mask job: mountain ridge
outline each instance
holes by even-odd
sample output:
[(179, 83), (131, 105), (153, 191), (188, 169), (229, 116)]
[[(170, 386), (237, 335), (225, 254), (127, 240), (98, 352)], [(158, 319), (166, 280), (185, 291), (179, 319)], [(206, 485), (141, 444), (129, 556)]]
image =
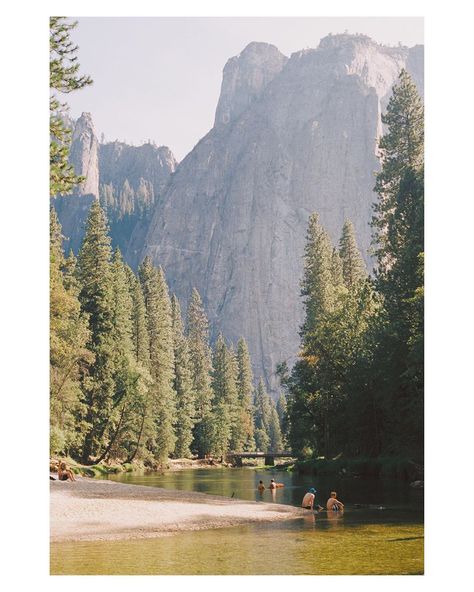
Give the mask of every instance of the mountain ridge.
[(337, 241), (345, 218), (352, 219), (367, 264), (372, 264), (367, 251), (370, 241), (369, 221), (372, 213), (374, 174), (378, 170), (377, 141), (382, 132), (381, 114), (385, 108), (401, 68), (414, 68), (414, 79), (422, 82), (421, 61), (411, 58), (419, 49), (381, 46), (366, 37), (342, 35), (324, 37), (318, 48), (295, 52), (288, 59), (270, 44), (251, 44), (225, 64), (215, 124), (178, 166), (154, 212), (144, 243), (141, 258), (149, 254), (155, 263), (163, 266), (171, 289), (185, 305), (193, 287), (200, 291), (209, 314), (212, 338), (220, 332), (234, 342), (241, 334), (247, 339), (257, 375), (262, 375), (273, 392), (278, 388), (274, 369), (279, 361), (294, 359), (299, 343), (298, 332), (302, 317), (299, 289), (307, 218), (312, 211), (318, 211), (333, 240)]

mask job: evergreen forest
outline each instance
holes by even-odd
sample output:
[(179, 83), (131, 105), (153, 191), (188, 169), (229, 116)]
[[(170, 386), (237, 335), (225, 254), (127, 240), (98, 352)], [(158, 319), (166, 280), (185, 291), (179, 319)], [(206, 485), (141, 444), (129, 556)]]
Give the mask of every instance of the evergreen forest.
[[(97, 200), (91, 205), (84, 239), (77, 255), (63, 253), (63, 236), (53, 207), (50, 216), (50, 453), (68, 456), (88, 466), (103, 461), (133, 462), (139, 460), (150, 466), (162, 465), (170, 458), (223, 456), (230, 451), (279, 451), (289, 446), (299, 458), (404, 456), (422, 463), (424, 435), (423, 237), (424, 159), (423, 103), (409, 74), (402, 70), (382, 119), (385, 131), (378, 144), (381, 168), (375, 179), (372, 227), (374, 272), (366, 269), (351, 221), (345, 221), (338, 245), (333, 244), (316, 211), (308, 219), (301, 293), (304, 309), (300, 348), (293, 368), (282, 362), (277, 369), (283, 391), (276, 404), (268, 394), (263, 380), (254, 381), (249, 350), (243, 336), (236, 344), (228, 343), (221, 333), (211, 345), (205, 307), (196, 288), (191, 292), (185, 312), (168, 287), (164, 272), (147, 257), (141, 262), (137, 274), (125, 263), (119, 249), (112, 250), (106, 210)], [(77, 50), (68, 37), (75, 24), (55, 16), (51, 20), (50, 180), (52, 197), (67, 193), (80, 181), (67, 161), (70, 133), (60, 114), (62, 106), (55, 93), (69, 93), (92, 83), (89, 77), (78, 74)]]

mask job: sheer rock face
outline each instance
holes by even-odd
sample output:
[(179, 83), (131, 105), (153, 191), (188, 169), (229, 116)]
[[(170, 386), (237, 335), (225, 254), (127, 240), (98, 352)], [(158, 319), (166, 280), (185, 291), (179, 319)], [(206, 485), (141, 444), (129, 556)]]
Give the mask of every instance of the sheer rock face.
[(165, 146), (158, 147), (150, 142), (139, 146), (131, 146), (119, 141), (105, 143), (100, 145), (99, 156), (100, 184), (110, 184), (120, 189), (127, 180), (133, 189), (138, 190), (140, 184), (145, 180), (150, 183), (156, 195), (161, 193), (169, 179), (170, 174), (176, 169), (177, 162), (169, 148)]
[(94, 195), (97, 199), (99, 196), (99, 166), (98, 161), (99, 149), (99, 145), (90, 113), (83, 113), (76, 122), (73, 130), (71, 147), (69, 161), (74, 167), (76, 174), (85, 177), (85, 181), (75, 188), (74, 195)]
[(242, 51), (240, 55), (229, 59), (224, 68), (222, 87), (215, 118), (215, 127), (228, 124), (234, 121), (250, 106), (252, 102), (258, 99), (267, 85), (282, 69), (288, 58), (281, 53), (275, 46), (264, 43), (252, 42)]
[(401, 68), (406, 67), (418, 83), (422, 80), (422, 58), (416, 49), (384, 47), (363, 36), (337, 35), (324, 38), (318, 48), (297, 52), (287, 59), (272, 45), (251, 43), (239, 56), (230, 59), (224, 69), (221, 97), (217, 108), (215, 125), (179, 165), (155, 211), (146, 238), (142, 256), (151, 255), (155, 264), (163, 266), (170, 286), (185, 306), (194, 285), (201, 294), (208, 311), (213, 337), (221, 330), (227, 339), (236, 340), (242, 334), (248, 341), (256, 376), (262, 375), (271, 389), (276, 389), (275, 365), (284, 360), (292, 362), (299, 346), (298, 334), (303, 312), (299, 293), (307, 222), (310, 212), (317, 211), (335, 243), (339, 238), (346, 217), (354, 223), (360, 247), (370, 268), (369, 256), (371, 205), (374, 200), (374, 173), (380, 168), (376, 154), (377, 139), (382, 129), (380, 117)]
[[(177, 163), (169, 148), (148, 143), (141, 146), (131, 146), (121, 142), (99, 143), (90, 113), (83, 113), (75, 123), (71, 119), (72, 139), (69, 160), (77, 174), (85, 177), (84, 182), (75, 187), (71, 195), (55, 197), (53, 201), (65, 238), (64, 245), (67, 252), (70, 248), (77, 254), (84, 235), (86, 222), (90, 207), (95, 199), (99, 199), (107, 211), (113, 245), (120, 247), (128, 263), (136, 266), (153, 205), (163, 191)], [(135, 228), (135, 237), (131, 239)]]

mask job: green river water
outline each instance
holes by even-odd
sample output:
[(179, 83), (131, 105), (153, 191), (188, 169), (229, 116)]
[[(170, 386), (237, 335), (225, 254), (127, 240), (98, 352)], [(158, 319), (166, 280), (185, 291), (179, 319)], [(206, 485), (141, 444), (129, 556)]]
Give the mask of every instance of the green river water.
[[(242, 468), (238, 469), (192, 469), (166, 473), (162, 475), (126, 473), (110, 477), (126, 483), (203, 492), (243, 499), (286, 504), (298, 506), (307, 488), (313, 485), (317, 490), (317, 500), (323, 507), (330, 491), (335, 489), (347, 508), (343, 514), (325, 512), (308, 514), (305, 518), (211, 530), (186, 532), (155, 539), (61, 543), (51, 544), (51, 574), (211, 575), (226, 574), (232, 575), (365, 574), (423, 574), (423, 491), (411, 489), (405, 482), (393, 480), (374, 480), (334, 477), (311, 477), (276, 470)], [(286, 485), (272, 494), (268, 489), (261, 495), (255, 490), (260, 478), (267, 486), (271, 478)]]

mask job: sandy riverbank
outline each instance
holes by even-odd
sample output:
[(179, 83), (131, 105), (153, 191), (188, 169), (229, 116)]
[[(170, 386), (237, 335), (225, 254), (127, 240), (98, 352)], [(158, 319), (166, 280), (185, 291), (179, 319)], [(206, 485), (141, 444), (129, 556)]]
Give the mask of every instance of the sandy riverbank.
[(111, 481), (99, 481), (80, 477), (75, 483), (52, 481), (50, 485), (50, 522), (52, 542), (67, 541), (113, 540), (156, 537), (168, 535), (182, 531), (218, 528), (253, 522), (263, 522), (302, 517), (308, 510), (282, 505), (231, 499), (224, 497), (193, 492), (168, 490), (160, 488), (124, 484)]

